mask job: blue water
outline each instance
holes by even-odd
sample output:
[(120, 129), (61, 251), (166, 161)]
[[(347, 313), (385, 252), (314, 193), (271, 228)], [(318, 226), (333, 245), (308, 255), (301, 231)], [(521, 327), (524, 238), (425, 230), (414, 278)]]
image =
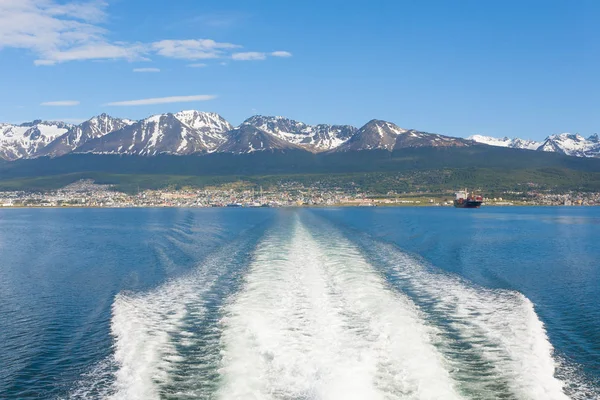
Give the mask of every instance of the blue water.
[(431, 399), (600, 399), (600, 208), (521, 208), (513, 207), (466, 210), (435, 208), (245, 209), (92, 209), (0, 210), (0, 399), (188, 399), (197, 398), (349, 399), (382, 398)]

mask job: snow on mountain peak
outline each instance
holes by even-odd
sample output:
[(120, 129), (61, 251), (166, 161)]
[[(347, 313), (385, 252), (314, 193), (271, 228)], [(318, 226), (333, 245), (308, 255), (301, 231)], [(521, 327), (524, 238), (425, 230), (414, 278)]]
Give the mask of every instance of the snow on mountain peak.
[(168, 154), (189, 154), (213, 152), (227, 140), (226, 133), (233, 128), (226, 120), (216, 113), (209, 113), (192, 110), (186, 110), (174, 114), (170, 113), (153, 115), (132, 124), (126, 124), (121, 128), (108, 134), (85, 143), (76, 149), (77, 152), (108, 154), (130, 154), (145, 155)]
[(374, 125), (381, 133), (384, 129), (385, 130), (389, 133), (391, 133), (397, 135), (405, 133), (409, 131), (409, 130), (401, 128), (394, 124), (390, 122), (382, 120), (373, 119), (367, 123), (367, 125), (371, 124)]
[(175, 118), (179, 119), (180, 121), (194, 129), (207, 130), (211, 130), (222, 133), (227, 131), (233, 129), (233, 126), (217, 113), (196, 111), (197, 110), (186, 110), (174, 114)]
[(363, 126), (346, 142), (337, 148), (336, 151), (353, 151), (364, 150), (383, 149), (391, 151), (394, 147), (397, 139), (401, 134), (408, 132), (408, 130), (403, 129), (390, 122), (373, 119)]
[(588, 140), (579, 134), (563, 133), (550, 135), (540, 147), (539, 150), (557, 152), (568, 155), (584, 157), (598, 157), (600, 154), (600, 143), (593, 140)]
[(565, 141), (566, 140), (578, 142), (582, 142), (586, 140), (585, 138), (577, 133), (573, 134), (572, 133), (564, 132), (565, 133), (554, 134), (549, 136), (546, 140), (561, 140)]
[[(553, 152), (582, 157), (600, 157), (600, 140), (597, 133), (585, 138), (581, 134), (561, 133), (551, 135), (541, 142), (508, 137), (498, 138), (481, 135), (472, 135), (468, 140), (401, 128), (388, 121), (373, 119), (359, 129), (348, 125), (308, 124), (281, 116), (270, 116), (256, 115), (247, 119), (236, 129), (217, 113), (192, 110), (184, 110), (174, 114), (168, 113), (154, 115), (139, 121), (116, 118), (104, 113), (74, 126), (63, 122), (37, 120), (20, 124), (0, 123), (0, 158), (11, 160), (44, 156), (56, 157), (72, 152), (151, 155), (163, 153), (174, 154), (191, 154), (224, 151), (243, 153), (264, 150), (303, 149), (313, 152), (334, 151), (350, 151), (380, 149), (390, 151), (413, 147), (470, 146), (475, 142), (495, 146), (511, 148)], [(247, 125), (256, 129), (246, 129)]]
[(356, 132), (356, 128), (348, 125), (331, 125), (327, 124), (311, 125), (281, 116), (269, 116), (255, 115), (244, 121), (241, 125), (249, 125), (271, 134), (280, 139), (300, 147), (316, 152), (330, 150), (339, 146), (344, 143)]
[(249, 124), (242, 123), (239, 127), (229, 131), (227, 141), (217, 148), (219, 152), (239, 154), (246, 154), (259, 151), (288, 150), (297, 150), (302, 148), (292, 143), (266, 131)]
[(73, 151), (78, 147), (89, 141), (106, 135), (120, 129), (133, 123), (133, 121), (115, 118), (105, 113), (101, 114), (70, 128), (68, 131), (48, 144), (45, 148), (40, 150), (35, 156), (48, 156), (55, 157), (63, 155)]
[(0, 127), (0, 157), (9, 160), (14, 160), (20, 158), (26, 158), (35, 156), (37, 152), (41, 150), (58, 137), (66, 133), (71, 126), (62, 122), (54, 121), (47, 121), (35, 120), (35, 121), (18, 125), (5, 124)]
[(517, 138), (512, 139), (506, 136), (502, 138), (496, 138), (488, 136), (480, 135), (473, 135), (467, 138), (476, 142), (493, 146), (512, 148), (521, 149), (533, 150), (537, 150), (542, 143), (536, 141)]
[(549, 135), (544, 141), (540, 142), (515, 138), (516, 139), (505, 138), (501, 139), (479, 135), (472, 135), (469, 139), (488, 145), (549, 152), (556, 152), (567, 155), (583, 157), (596, 157), (600, 156), (600, 142), (597, 135), (593, 135), (586, 139), (581, 134), (563, 133)]

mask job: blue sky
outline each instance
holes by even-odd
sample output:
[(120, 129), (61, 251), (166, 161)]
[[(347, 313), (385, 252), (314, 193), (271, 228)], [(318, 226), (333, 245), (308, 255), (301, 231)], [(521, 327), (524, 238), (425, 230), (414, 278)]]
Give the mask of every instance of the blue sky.
[(152, 114), (190, 109), (217, 112), (236, 125), (253, 114), (282, 115), (309, 123), (344, 123), (359, 126), (373, 118), (384, 119), (404, 127), (457, 136), (480, 134), (541, 139), (552, 133), (579, 132), (585, 136), (600, 131), (600, 1), (482, 1), (478, 0), (442, 1), (210, 1), (190, 0), (164, 1), (118, 0), (82, 2), (51, 0), (1, 0), (0, 13), (0, 122), (21, 122), (38, 118), (77, 121), (105, 112), (115, 116), (139, 119)]

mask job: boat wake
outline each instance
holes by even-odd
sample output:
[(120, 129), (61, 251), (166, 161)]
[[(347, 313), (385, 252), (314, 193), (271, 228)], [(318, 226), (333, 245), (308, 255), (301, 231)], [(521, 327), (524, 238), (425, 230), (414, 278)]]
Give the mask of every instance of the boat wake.
[[(467, 397), (481, 399), (568, 399), (563, 390), (565, 383), (555, 377), (556, 363), (553, 357), (553, 348), (548, 339), (543, 324), (539, 319), (530, 300), (518, 292), (505, 290), (493, 290), (475, 286), (455, 276), (433, 270), (421, 261), (400, 251), (393, 245), (376, 241), (364, 236), (357, 236), (356, 245), (367, 258), (384, 275), (391, 286), (408, 295), (422, 313), (424, 322), (436, 328), (438, 334), (435, 341), (436, 347), (447, 361), (449, 370), (461, 393)], [(334, 234), (321, 227), (320, 232), (330, 235)]]
[(266, 239), (258, 248), (243, 288), (226, 308), (226, 316), (223, 320), (223, 384), (219, 392), (220, 398), (341, 399), (413, 398), (418, 399), (448, 399), (459, 398), (442, 356), (433, 345), (432, 337), (437, 333), (423, 323), (419, 311), (406, 296), (389, 289), (385, 282), (347, 242), (338, 239), (319, 243), (297, 219), (288, 234), (276, 233)]
[[(111, 331), (114, 341), (112, 356), (100, 363), (84, 376), (82, 381), (68, 397), (83, 399), (97, 398), (119, 400), (148, 400), (165, 398), (184, 399), (208, 398), (215, 389), (218, 382), (219, 340), (218, 323), (221, 304), (237, 286), (249, 262), (249, 257), (262, 233), (248, 230), (243, 236), (217, 249), (193, 270), (154, 289), (144, 292), (125, 292), (117, 294), (112, 306)], [(161, 252), (161, 263), (168, 266), (173, 263)]]
[(393, 246), (362, 235), (348, 235), (330, 223), (308, 212), (287, 213), (268, 231), (220, 248), (193, 272), (145, 293), (120, 293), (114, 301), (111, 328), (114, 339), (113, 380), (105, 397), (116, 399), (171, 399), (206, 398), (235, 399), (523, 399), (557, 400), (583, 397), (572, 382), (557, 378), (553, 349), (531, 302), (519, 292), (486, 289), (438, 271)]

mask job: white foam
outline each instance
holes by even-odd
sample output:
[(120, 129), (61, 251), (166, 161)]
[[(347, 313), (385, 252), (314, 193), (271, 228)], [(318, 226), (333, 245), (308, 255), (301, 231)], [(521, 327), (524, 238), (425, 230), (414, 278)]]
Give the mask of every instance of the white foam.
[(199, 275), (171, 282), (151, 292), (139, 295), (135, 294), (128, 295), (122, 294), (117, 295), (113, 307), (113, 317), (111, 323), (111, 330), (115, 340), (115, 359), (119, 366), (116, 376), (116, 392), (112, 398), (133, 400), (140, 399), (159, 399), (159, 385), (169, 383), (169, 372), (172, 368), (173, 363), (180, 360), (171, 335), (181, 330), (182, 322), (188, 311), (186, 305), (192, 303), (200, 294), (195, 291), (202, 287), (196, 283), (202, 280)]
[(60, 397), (57, 399), (64, 400), (107, 399), (114, 393), (114, 388), (111, 383), (114, 376), (114, 371), (115, 366), (114, 359), (110, 357), (92, 366), (90, 370), (82, 375), (80, 380), (77, 381), (72, 389), (66, 397)]
[[(223, 274), (227, 272), (229, 267), (239, 261), (241, 253), (245, 248), (246, 242), (234, 241), (229, 245), (219, 249), (194, 270), (183, 276), (168, 282), (151, 291), (140, 293), (121, 293), (117, 295), (113, 304), (113, 313), (111, 321), (111, 332), (114, 337), (114, 358), (118, 367), (115, 374), (114, 393), (111, 399), (144, 400), (158, 399), (165, 388), (189, 391), (197, 394), (204, 390), (198, 386), (211, 386), (196, 376), (182, 376), (179, 368), (183, 362), (189, 367), (189, 374), (195, 368), (203, 368), (209, 354), (203, 354), (204, 359), (188, 359), (198, 356), (193, 350), (199, 347), (199, 342), (213, 341), (216, 345), (208, 350), (205, 342), (204, 349), (214, 356), (218, 356), (217, 338), (198, 337), (197, 328), (207, 323), (204, 319), (207, 312), (206, 302), (210, 300), (210, 292)], [(174, 382), (174, 370), (179, 372), (178, 380)], [(164, 260), (164, 265), (170, 260)]]
[[(192, 273), (141, 294), (120, 294), (115, 298), (111, 327), (115, 340), (115, 353), (94, 391), (103, 390), (103, 398), (122, 399), (158, 399), (166, 393), (180, 398), (267, 399), (460, 399), (521, 399), (560, 400), (568, 398), (563, 391), (564, 382), (555, 377), (556, 362), (553, 357), (553, 349), (531, 301), (517, 292), (479, 288), (453, 276), (436, 272), (391, 245), (366, 239), (355, 245), (329, 224), (304, 224), (297, 213), (280, 218), (282, 223), (259, 243), (241, 290), (228, 300), (222, 311), (225, 315), (217, 325), (207, 312), (206, 300), (222, 295), (221, 291), (210, 292), (220, 278), (235, 279), (239, 271), (227, 268), (246, 254), (247, 246), (234, 245), (222, 248)], [(114, 386), (105, 391), (107, 371), (111, 373), (116, 368)], [(378, 271), (382, 266), (391, 279), (387, 282)]]
[[(420, 263), (390, 245), (379, 243), (373, 243), (373, 251), (383, 256), (392, 267), (397, 277), (409, 284), (416, 295), (425, 297), (435, 312), (450, 321), (450, 326), (457, 332), (460, 341), (469, 345), (493, 366), (494, 375), (490, 378), (497, 382), (504, 382), (512, 394), (520, 399), (533, 399), (548, 400), (569, 398), (563, 392), (564, 383), (555, 377), (556, 362), (553, 358), (553, 348), (547, 337), (543, 324), (538, 317), (530, 300), (518, 292), (502, 290), (490, 290), (469, 285), (458, 278), (443, 274), (431, 272)], [(477, 371), (469, 371), (473, 375), (470, 379), (472, 384), (478, 378)], [(481, 387), (480, 399), (486, 397)], [(458, 359), (457, 368), (464, 367)], [(491, 392), (490, 399), (499, 394)]]
[(442, 358), (429, 339), (435, 333), (423, 323), (418, 311), (407, 297), (388, 289), (384, 281), (350, 244), (340, 238), (327, 241), (325, 246), (320, 245), (300, 222), (296, 221), (290, 234), (277, 232), (264, 240), (257, 249), (256, 258), (247, 277), (244, 288), (227, 307), (222, 336), (223, 349), (222, 384), (219, 394), (222, 399), (262, 398), (357, 399), (411, 398), (418, 399), (459, 399)]

